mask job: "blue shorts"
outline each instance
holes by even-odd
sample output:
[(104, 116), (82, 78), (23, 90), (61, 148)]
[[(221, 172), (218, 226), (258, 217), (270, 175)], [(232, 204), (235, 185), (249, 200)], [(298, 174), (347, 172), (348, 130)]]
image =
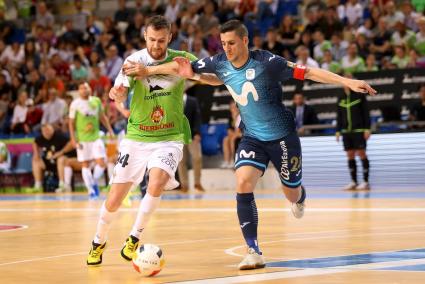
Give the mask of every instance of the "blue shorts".
[(243, 136), (239, 144), (235, 157), (235, 169), (244, 166), (251, 166), (258, 169), (264, 173), (270, 160), (278, 172), (282, 184), (291, 188), (295, 188), (301, 185), (302, 177), (302, 157), (300, 141), (298, 135), (294, 132), (285, 137), (278, 140), (270, 141), (261, 141), (251, 137)]

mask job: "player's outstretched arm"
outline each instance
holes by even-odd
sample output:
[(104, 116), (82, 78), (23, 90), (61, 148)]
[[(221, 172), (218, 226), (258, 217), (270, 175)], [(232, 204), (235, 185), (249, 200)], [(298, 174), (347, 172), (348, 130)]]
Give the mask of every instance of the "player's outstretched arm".
[(371, 95), (376, 95), (377, 91), (364, 81), (362, 80), (349, 79), (323, 69), (317, 68), (313, 68), (307, 67), (304, 78), (318, 82), (331, 84), (340, 85), (350, 88), (352, 91), (362, 93), (367, 93)]
[(205, 84), (216, 86), (222, 85), (223, 83), (215, 74), (209, 73), (195, 74), (193, 71), (192, 66), (189, 60), (189, 59), (182, 57), (175, 57), (177, 58), (173, 58), (174, 62), (178, 64), (178, 72), (179, 76), (189, 79), (199, 81)]

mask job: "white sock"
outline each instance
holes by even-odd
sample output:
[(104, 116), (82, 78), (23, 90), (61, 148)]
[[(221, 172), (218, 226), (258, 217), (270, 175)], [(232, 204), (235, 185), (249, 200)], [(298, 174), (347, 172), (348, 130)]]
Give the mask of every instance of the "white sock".
[(147, 192), (140, 204), (136, 220), (130, 234), (140, 239), (140, 236), (143, 230), (147, 225), (152, 214), (158, 208), (161, 198), (162, 197), (154, 197)]
[(113, 172), (115, 165), (114, 163), (108, 163), (107, 166), (107, 171), (109, 179), (110, 180), (112, 178)]
[(82, 170), (82, 175), (84, 183), (87, 189), (89, 194), (94, 191), (93, 186), (93, 182), (94, 184), (92, 173), (90, 169), (90, 168), (83, 167)]
[(100, 166), (96, 164), (95, 168), (94, 169), (93, 178), (95, 183), (98, 184), (98, 182), (99, 178), (103, 175), (105, 168)]
[(105, 202), (104, 202), (101, 207), (99, 220), (97, 226), (97, 230), (94, 238), (93, 241), (98, 244), (102, 244), (106, 241), (110, 226), (115, 217), (118, 212), (118, 211), (113, 212), (109, 212), (106, 208), (105, 206)]
[(72, 168), (68, 166), (67, 165), (64, 169), (64, 181), (65, 185), (70, 187), (71, 185), (71, 183), (73, 172)]
[(34, 187), (37, 188), (41, 188), (42, 186), (42, 182), (40, 181), (35, 181)]

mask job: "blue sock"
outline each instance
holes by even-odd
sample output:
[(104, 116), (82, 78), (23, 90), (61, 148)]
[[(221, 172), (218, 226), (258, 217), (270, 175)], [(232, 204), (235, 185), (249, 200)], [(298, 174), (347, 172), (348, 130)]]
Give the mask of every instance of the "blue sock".
[(258, 217), (257, 209), (253, 193), (239, 194), (238, 192), (236, 197), (237, 203), (237, 211), (241, 229), (246, 242), (249, 247), (254, 249), (257, 253), (261, 254), (259, 248), (257, 239)]
[(306, 197), (306, 192), (304, 186), (301, 186), (301, 196), (299, 200), (298, 199), (297, 203), (303, 203)]

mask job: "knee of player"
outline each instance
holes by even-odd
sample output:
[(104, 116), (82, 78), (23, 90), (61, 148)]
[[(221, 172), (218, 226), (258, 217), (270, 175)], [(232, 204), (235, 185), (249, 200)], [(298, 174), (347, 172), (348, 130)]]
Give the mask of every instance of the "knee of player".
[(237, 179), (237, 183), (238, 191), (241, 192), (252, 192), (255, 187), (255, 184), (250, 178), (246, 177), (240, 177)]

